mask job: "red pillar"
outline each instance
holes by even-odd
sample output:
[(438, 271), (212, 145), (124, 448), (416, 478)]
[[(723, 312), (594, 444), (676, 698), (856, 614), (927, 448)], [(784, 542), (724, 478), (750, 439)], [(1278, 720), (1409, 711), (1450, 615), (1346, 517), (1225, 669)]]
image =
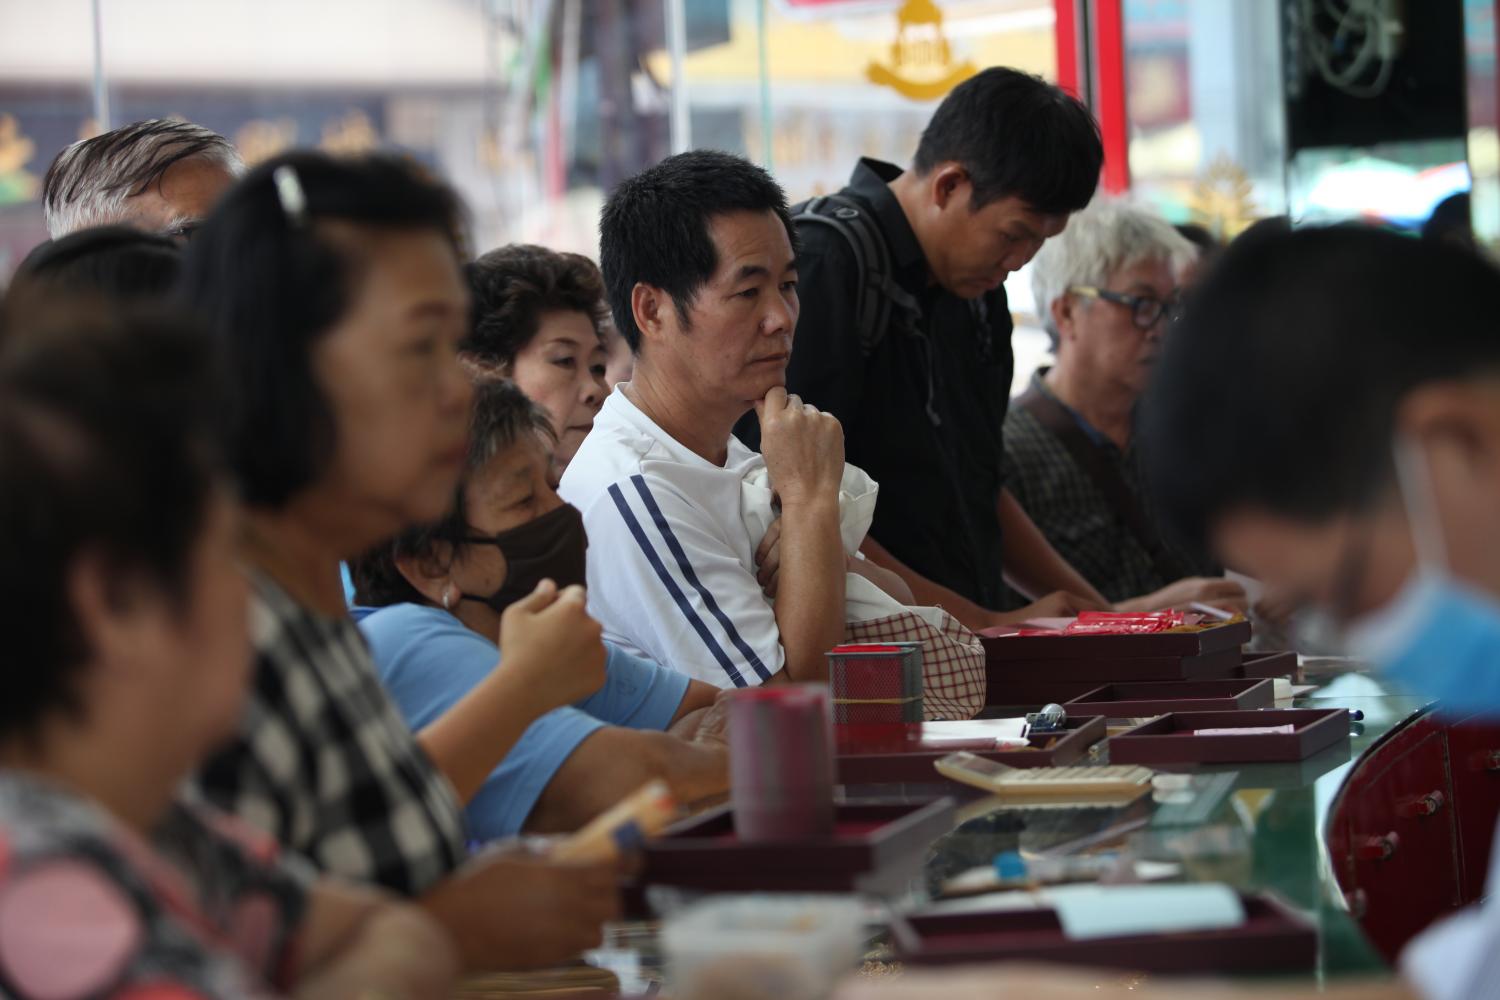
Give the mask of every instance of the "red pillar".
[(1078, 57), (1079, 49), (1077, 7), (1078, 0), (1054, 0), (1055, 14), (1054, 26), (1056, 61), (1056, 82), (1060, 88), (1086, 100), (1088, 96), (1080, 93)]
[[(1129, 133), (1126, 109), (1124, 35), (1122, 0), (1094, 0), (1094, 53), (1097, 72), (1094, 110), (1100, 124), (1104, 148), (1103, 187), (1110, 194), (1124, 193), (1130, 186), (1129, 159)], [(1059, 6), (1066, 6), (1066, 0), (1059, 0)]]

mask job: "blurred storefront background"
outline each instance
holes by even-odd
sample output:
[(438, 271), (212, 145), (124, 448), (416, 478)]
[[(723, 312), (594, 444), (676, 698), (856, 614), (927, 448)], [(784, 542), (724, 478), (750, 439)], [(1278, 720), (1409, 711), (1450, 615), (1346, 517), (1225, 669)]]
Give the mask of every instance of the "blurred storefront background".
[[(520, 239), (593, 253), (598, 209), (612, 184), (678, 148), (713, 147), (739, 152), (773, 170), (794, 200), (836, 189), (861, 154), (906, 163), (932, 107), (955, 84), (986, 65), (1009, 64), (1077, 88), (1104, 114), (1110, 100), (1122, 108), (1112, 179), (1178, 222), (1196, 221), (1229, 238), (1258, 217), (1286, 213), (1300, 219), (1375, 217), (1401, 227), (1417, 227), (1440, 200), (1475, 183), (1475, 214), (1482, 234), (1500, 233), (1500, 142), (1496, 139), (1495, 0), (1453, 0), (1418, 5), (1376, 0), (54, 0), (0, 0), (0, 283), (43, 232), (38, 195), (45, 167), (64, 145), (110, 126), (152, 116), (182, 116), (231, 136), (251, 163), (295, 144), (350, 151), (382, 147), (404, 149), (456, 184), (471, 208), (477, 250)], [(1347, 111), (1369, 108), (1374, 122), (1401, 118), (1401, 91), (1426, 80), (1417, 56), (1451, 41), (1459, 123), (1424, 106), (1384, 137)], [(1030, 298), (1024, 273), (1010, 281), (1013, 307), (1025, 318)], [(1017, 345), (1023, 370), (1032, 347), (1023, 334)], [(1390, 11), (1385, 22), (1354, 17)], [(1375, 86), (1386, 96), (1358, 98)]]

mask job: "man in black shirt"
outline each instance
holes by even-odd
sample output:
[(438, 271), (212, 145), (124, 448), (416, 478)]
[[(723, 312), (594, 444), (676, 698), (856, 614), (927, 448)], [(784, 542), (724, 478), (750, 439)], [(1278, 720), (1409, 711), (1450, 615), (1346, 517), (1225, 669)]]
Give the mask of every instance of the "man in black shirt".
[[(841, 419), (849, 462), (867, 470), (882, 488), (865, 555), (906, 578), (919, 604), (940, 604), (971, 627), (1108, 606), (1103, 597), (1053, 550), (1004, 486), (1002, 431), (1012, 377), (1011, 321), (1003, 286), (1094, 194), (1103, 154), (1097, 124), (1084, 106), (1048, 83), (1014, 70), (994, 67), (963, 83), (944, 100), (925, 129), (910, 171), (869, 159), (860, 160), (847, 187), (829, 199), (816, 199), (798, 219), (801, 317), (787, 374), (788, 390)], [(1018, 612), (999, 613), (1006, 581), (1039, 601)], [(738, 428), (753, 448), (753, 427)]]

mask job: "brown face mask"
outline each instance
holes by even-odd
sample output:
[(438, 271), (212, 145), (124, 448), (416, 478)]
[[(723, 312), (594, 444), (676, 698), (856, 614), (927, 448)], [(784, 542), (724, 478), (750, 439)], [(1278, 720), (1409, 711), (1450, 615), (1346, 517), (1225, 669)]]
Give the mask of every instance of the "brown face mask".
[(541, 580), (551, 578), (560, 589), (574, 584), (585, 585), (587, 540), (581, 513), (572, 505), (564, 503), (555, 510), (513, 529), (491, 536), (470, 536), (464, 543), (495, 545), (507, 561), (507, 574), (504, 582), (495, 593), (485, 596), (460, 593), (461, 599), (485, 603), (498, 613), (532, 592)]

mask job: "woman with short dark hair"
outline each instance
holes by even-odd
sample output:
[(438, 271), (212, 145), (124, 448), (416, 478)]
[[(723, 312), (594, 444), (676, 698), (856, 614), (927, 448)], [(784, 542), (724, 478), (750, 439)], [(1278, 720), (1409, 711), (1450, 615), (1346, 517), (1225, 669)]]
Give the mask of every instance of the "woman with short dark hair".
[[(459, 206), (452, 192), (406, 161), (387, 156), (336, 158), (303, 151), (278, 157), (259, 166), (226, 195), (189, 247), (184, 293), (224, 350), (232, 376), (230, 458), (248, 506), (243, 556), (254, 571), (256, 665), (252, 701), (237, 736), (199, 775), (207, 797), (248, 818), (330, 871), (415, 896), (448, 928), (474, 967), (534, 966), (568, 958), (598, 940), (600, 924), (616, 910), (614, 874), (607, 866), (566, 867), (512, 853), (468, 867), (462, 799), (473, 793), (454, 747), (466, 745), (473, 732), (503, 726), (521, 704), (535, 714), (581, 697), (599, 684), (605, 654), (580, 593), (540, 594), (517, 610), (505, 638), (508, 669), (415, 737), (378, 681), (365, 644), (346, 612), (339, 564), (408, 527), (443, 515), (466, 458), (470, 389), (456, 353), (468, 330), (469, 298), (461, 270)], [(540, 670), (541, 654), (573, 642), (572, 671)]]
[(555, 436), (554, 467), (559, 477), (589, 431), (608, 391), (605, 382), (607, 355), (602, 336), (604, 288), (598, 267), (586, 257), (531, 245), (510, 245), (484, 254), (466, 268), (474, 301), (474, 328), (461, 346), (465, 355), (511, 379), (549, 414)]
[(372, 893), (313, 880), (301, 859), (280, 857), (276, 843), (210, 808), (177, 799), (182, 779), (235, 728), (243, 707), (248, 661), (246, 584), (233, 559), (238, 518), (217, 433), (218, 381), (201, 333), (174, 320), (119, 311), (64, 311), (33, 296), (12, 308), (0, 346), (0, 618), (7, 637), (8, 668), (0, 671), (0, 993), (18, 1000), (158, 996), (241, 998), (295, 992), (298, 996), (356, 997), (374, 991), (413, 998), (446, 996), (455, 963), (443, 931), (417, 911)]

